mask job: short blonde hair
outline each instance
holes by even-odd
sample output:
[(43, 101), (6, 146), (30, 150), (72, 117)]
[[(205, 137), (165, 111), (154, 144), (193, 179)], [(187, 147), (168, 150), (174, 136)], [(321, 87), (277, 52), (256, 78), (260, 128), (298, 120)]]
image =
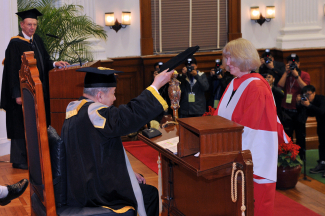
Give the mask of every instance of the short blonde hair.
[(258, 69), (261, 64), (260, 59), (260, 58), (256, 49), (253, 44), (249, 41), (245, 39), (241, 38), (235, 40), (233, 40), (226, 44), (226, 45), (223, 50), (223, 62), (226, 67), (227, 57), (231, 57), (231, 64), (236, 67), (237, 67), (243, 72), (250, 71), (254, 71)]

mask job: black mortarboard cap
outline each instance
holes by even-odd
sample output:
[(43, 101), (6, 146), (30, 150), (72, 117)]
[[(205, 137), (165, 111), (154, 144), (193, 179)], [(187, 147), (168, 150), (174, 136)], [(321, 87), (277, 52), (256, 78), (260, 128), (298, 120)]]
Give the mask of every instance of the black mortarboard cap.
[(30, 18), (37, 19), (38, 16), (42, 16), (43, 14), (39, 12), (36, 8), (35, 8), (28, 10), (15, 13), (18, 15), (18, 16), (22, 18), (23, 21), (26, 18)]
[(85, 76), (84, 83), (84, 87), (87, 88), (107, 87), (116, 87), (116, 79), (114, 74), (117, 73), (124, 73), (121, 71), (117, 71), (109, 68), (99, 67), (98, 68), (92, 67), (84, 67), (86, 68), (81, 68), (76, 70), (76, 71), (81, 72), (87, 72)]
[(192, 56), (200, 47), (198, 46), (193, 46), (195, 47), (190, 47), (184, 51), (180, 53), (176, 56), (171, 59), (167, 62), (162, 65), (160, 69), (160, 71), (166, 70), (168, 67), (170, 72), (172, 70), (175, 68), (186, 61), (187, 59), (188, 58)]

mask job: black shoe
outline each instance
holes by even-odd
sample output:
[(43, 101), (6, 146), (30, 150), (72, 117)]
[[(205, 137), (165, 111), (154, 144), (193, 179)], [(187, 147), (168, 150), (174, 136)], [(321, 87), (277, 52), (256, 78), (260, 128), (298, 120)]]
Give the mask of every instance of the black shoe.
[(28, 170), (28, 165), (27, 164), (23, 164), (13, 163), (12, 166), (14, 168), (23, 169), (24, 170)]
[(313, 174), (324, 172), (325, 170), (325, 162), (323, 161), (321, 161), (321, 163), (320, 161), (316, 167), (309, 170), (310, 173), (315, 173)]
[(27, 179), (23, 179), (18, 182), (12, 185), (9, 185), (7, 186), (8, 190), (8, 195), (4, 198), (0, 199), (0, 205), (3, 206), (9, 204), (11, 201), (12, 200), (20, 196), (26, 189), (28, 185), (28, 181)]

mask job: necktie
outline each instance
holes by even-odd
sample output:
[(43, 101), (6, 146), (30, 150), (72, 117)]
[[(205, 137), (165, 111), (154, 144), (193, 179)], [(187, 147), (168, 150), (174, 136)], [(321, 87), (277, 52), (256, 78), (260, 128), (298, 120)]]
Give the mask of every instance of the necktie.
[(35, 44), (33, 43), (33, 39), (31, 37), (30, 42), (31, 46), (32, 44), (32, 50), (35, 51)]

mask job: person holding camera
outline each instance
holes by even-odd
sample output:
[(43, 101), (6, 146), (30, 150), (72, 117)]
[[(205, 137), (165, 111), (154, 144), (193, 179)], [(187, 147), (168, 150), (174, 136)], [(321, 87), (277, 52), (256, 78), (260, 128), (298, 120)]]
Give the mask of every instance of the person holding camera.
[(225, 71), (223, 64), (222, 66), (222, 61), (219, 59), (215, 59), (216, 63), (215, 68), (210, 69), (210, 75), (208, 78), (209, 86), (209, 90), (210, 96), (207, 103), (207, 107), (212, 106), (210, 107), (217, 108), (219, 102), (227, 86), (231, 81), (234, 78), (229, 72)]
[(261, 59), (261, 65), (259, 68), (259, 73), (263, 76), (268, 70), (272, 70), (275, 79), (274, 84), (274, 86), (277, 86), (277, 84), (280, 79), (285, 71), (285, 64), (282, 62), (275, 61), (269, 49), (266, 49), (264, 53), (262, 55), (260, 61)]
[(283, 124), (286, 134), (293, 139), (293, 132), (295, 130), (296, 142), (301, 148), (299, 154), (302, 159), (305, 159), (305, 140), (306, 132), (305, 125), (306, 119), (302, 112), (296, 106), (296, 100), (297, 96), (301, 91), (303, 87), (310, 84), (310, 75), (306, 72), (299, 70), (300, 65), (299, 58), (297, 54), (292, 54), (287, 57), (286, 71), (284, 73), (278, 83), (278, 86), (284, 90), (284, 97), (281, 104), (284, 115), (288, 117), (283, 118)]
[(181, 82), (180, 87), (181, 91), (181, 95), (179, 113), (179, 118), (193, 117), (202, 116), (206, 111), (206, 104), (205, 93), (209, 88), (209, 84), (206, 76), (204, 72), (197, 70), (197, 62), (195, 58), (191, 57), (185, 62), (185, 66), (182, 70), (182, 74), (179, 74), (177, 79)]
[[(170, 83), (167, 83), (159, 89), (159, 93), (162, 97), (167, 103), (169, 107), (168, 106), (168, 110), (166, 110), (159, 115), (155, 118), (152, 120), (155, 120), (159, 122), (159, 124), (164, 115), (168, 115), (168, 114), (172, 115), (173, 112), (171, 108), (170, 109), (170, 104), (171, 104), (168, 92), (169, 84)], [(165, 63), (161, 62), (156, 62), (154, 65), (154, 69), (152, 83), (153, 83), (155, 77), (161, 72), (160, 69), (163, 65)]]
[(297, 106), (303, 106), (306, 108), (306, 112), (307, 116), (314, 116), (316, 117), (317, 125), (317, 132), (319, 140), (319, 147), (318, 145), (319, 152), (319, 156), (318, 165), (314, 168), (310, 169), (310, 173), (323, 173), (322, 175), (325, 179), (325, 133), (324, 135), (325, 127), (325, 96), (316, 94), (315, 89), (315, 87), (311, 85), (308, 85), (302, 88), (302, 95), (298, 94), (297, 97)]
[(284, 96), (284, 91), (279, 87), (274, 85), (275, 79), (275, 75), (271, 69), (268, 69), (263, 75), (263, 76), (269, 84), (273, 94), (276, 106), (277, 112), (277, 114), (281, 122), (282, 122), (283, 115), (282, 112), (281, 103)]
[(156, 62), (154, 65), (153, 79), (152, 82), (154, 80), (155, 76), (159, 74), (160, 70), (160, 68), (163, 64), (163, 62)]

